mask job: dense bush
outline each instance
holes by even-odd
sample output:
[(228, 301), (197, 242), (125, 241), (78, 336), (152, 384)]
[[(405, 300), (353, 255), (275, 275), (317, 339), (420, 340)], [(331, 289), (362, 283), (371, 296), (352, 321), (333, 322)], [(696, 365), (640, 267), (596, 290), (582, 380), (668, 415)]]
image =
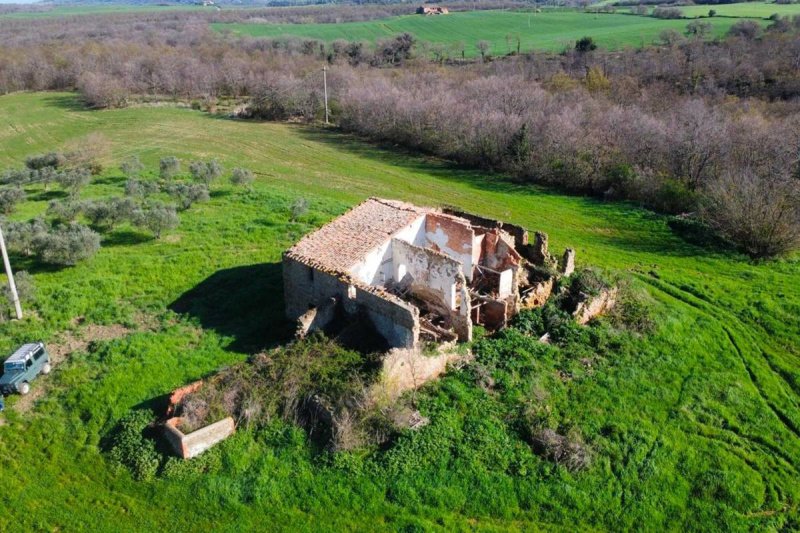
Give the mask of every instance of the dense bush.
[(589, 52), (597, 49), (597, 45), (591, 37), (582, 37), (576, 41), (575, 48), (576, 51), (582, 53)]
[(66, 164), (67, 160), (63, 153), (57, 152), (48, 152), (50, 153), (41, 154), (27, 157), (25, 163), (26, 167), (31, 170), (40, 170), (47, 167), (54, 168), (61, 168)]
[(109, 439), (109, 457), (114, 461), (130, 470), (135, 480), (146, 481), (152, 479), (157, 473), (161, 459), (160, 455), (156, 449), (151, 427), (154, 421), (153, 413), (146, 410), (134, 410), (123, 417), (114, 429)]
[(279, 77), (271, 77), (256, 88), (247, 108), (247, 113), (250, 117), (271, 120), (286, 120), (292, 118), (298, 118), (309, 122), (314, 119), (322, 104), (322, 100), (317, 84), (305, 79), (299, 79), (291, 75)]
[(652, 16), (656, 18), (667, 19), (678, 19), (683, 18), (683, 14), (681, 10), (677, 8), (663, 7), (657, 7), (652, 11)]
[(749, 169), (743, 169), (736, 173), (728, 172), (710, 186), (704, 210), (708, 218), (721, 234), (743, 247), (746, 252), (755, 257), (770, 257), (800, 248), (800, 180), (793, 176), (782, 174), (780, 169), (761, 175)]
[[(778, 192), (790, 190), (798, 180), (775, 187), (775, 178), (796, 169), (796, 148), (800, 143), (800, 122), (795, 114), (783, 117), (744, 107), (729, 113), (699, 99), (680, 99), (667, 106), (644, 97), (640, 103), (615, 102), (615, 81), (592, 67), (583, 81), (590, 93), (571, 88), (564, 92), (551, 92), (518, 74), (504, 73), (492, 76), (464, 72), (449, 74), (413, 71), (361, 74), (339, 98), (341, 126), (375, 139), (398, 143), (476, 167), (512, 172), (518, 179), (550, 184), (609, 198), (629, 198), (669, 213), (697, 212), (752, 254), (762, 253), (753, 250), (786, 251), (785, 230), (754, 232), (747, 230), (745, 217), (736, 218), (737, 211), (713, 208), (723, 202), (726, 192), (732, 199), (751, 182), (762, 191), (771, 191), (775, 213), (759, 222), (777, 230), (775, 214), (780, 212), (781, 224), (797, 229), (797, 219), (785, 213)], [(748, 233), (763, 241), (754, 247)], [(740, 172), (753, 167), (749, 176)], [(709, 209), (700, 209), (711, 199)]]
[(240, 426), (263, 427), (276, 420), (293, 422), (305, 428), (313, 439), (334, 450), (352, 449), (385, 440), (392, 430), (386, 417), (367, 396), (365, 384), (374, 373), (369, 359), (358, 353), (347, 349), (320, 335), (315, 335), (258, 356), (253, 361), (228, 368), (206, 381), (202, 388), (183, 398), (176, 411), (183, 419), (186, 431), (190, 431), (226, 416), (232, 416)]
[(728, 30), (728, 35), (735, 37), (753, 40), (761, 33), (761, 26), (755, 20), (739, 20)]

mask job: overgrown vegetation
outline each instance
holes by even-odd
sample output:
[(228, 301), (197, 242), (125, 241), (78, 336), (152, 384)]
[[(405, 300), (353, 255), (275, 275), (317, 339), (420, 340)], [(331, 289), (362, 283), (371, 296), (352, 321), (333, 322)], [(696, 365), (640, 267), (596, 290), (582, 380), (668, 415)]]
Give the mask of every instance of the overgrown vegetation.
[[(795, 258), (755, 264), (729, 248), (699, 246), (669, 228), (670, 219), (625, 203), (600, 201), (497, 180), (492, 175), (362, 143), (345, 135), (295, 125), (219, 120), (196, 111), (152, 106), (98, 112), (81, 110), (72, 94), (17, 94), (0, 97), (0, 113), (9, 124), (0, 157), (3, 167), (21, 167), (26, 156), (51, 150), (93, 131), (105, 133), (111, 144), (104, 171), (81, 191), (80, 202), (121, 197), (126, 178), (114, 167), (135, 152), (146, 168), (138, 180), (155, 182), (159, 159), (173, 154), (186, 162), (216, 158), (228, 169), (246, 162), (256, 178), (249, 192), (218, 182), (211, 200), (182, 213), (179, 234), (156, 241), (123, 224), (103, 234), (104, 246), (91, 260), (66, 269), (46, 268), (14, 252), (11, 263), (33, 275), (37, 300), (25, 305), (26, 320), (0, 324), (0, 352), (7, 353), (33, 336), (55, 347), (73, 327), (78, 338), (103, 325), (131, 328), (112, 338), (96, 340), (72, 352), (32, 388), (39, 400), (7, 397), (0, 434), (4, 512), (0, 514), (0, 529), (118, 530), (122, 528), (198, 530), (225, 521), (243, 529), (295, 529), (311, 522), (330, 529), (363, 530), (505, 528), (775, 530), (794, 528), (799, 497), (793, 458), (800, 456), (795, 380), (800, 289)], [(281, 253), (304, 234), (371, 194), (427, 204), (438, 198), (463, 209), (548, 232), (552, 249), (575, 246), (580, 264), (627, 273), (635, 291), (644, 291), (656, 330), (643, 335), (609, 317), (545, 343), (515, 328), (475, 346), (476, 362), (416, 392), (416, 409), (431, 422), (422, 429), (400, 431), (382, 447), (335, 453), (315, 444), (306, 431), (280, 418), (259, 427), (245, 428), (193, 461), (166, 460), (152, 481), (137, 481), (108, 457), (105, 439), (129, 412), (141, 409), (160, 416), (165, 394), (287, 342), (294, 327), (283, 320)], [(572, 471), (535, 446), (534, 430), (559, 435), (554, 453), (575, 442), (588, 451), (589, 467)], [(64, 201), (66, 193), (31, 182), (11, 219), (19, 222), (42, 216), (51, 200)], [(308, 213), (292, 223), (290, 207), (297, 197), (308, 198)], [(162, 191), (152, 197), (167, 202)]]

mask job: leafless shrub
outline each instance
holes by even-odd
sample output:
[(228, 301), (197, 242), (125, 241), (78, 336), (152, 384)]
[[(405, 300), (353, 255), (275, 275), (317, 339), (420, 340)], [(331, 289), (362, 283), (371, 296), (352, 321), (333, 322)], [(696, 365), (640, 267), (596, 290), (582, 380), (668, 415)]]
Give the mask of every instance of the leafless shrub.
[(572, 471), (579, 471), (588, 468), (591, 463), (591, 451), (577, 432), (566, 435), (562, 435), (549, 428), (536, 431), (533, 435), (533, 447), (536, 452), (546, 459), (563, 466)]
[(738, 172), (732, 170), (725, 173), (708, 187), (708, 200), (705, 210), (707, 218), (721, 233), (740, 245), (753, 257), (769, 257), (786, 253), (800, 246), (800, 179), (780, 173), (761, 174), (745, 167)]

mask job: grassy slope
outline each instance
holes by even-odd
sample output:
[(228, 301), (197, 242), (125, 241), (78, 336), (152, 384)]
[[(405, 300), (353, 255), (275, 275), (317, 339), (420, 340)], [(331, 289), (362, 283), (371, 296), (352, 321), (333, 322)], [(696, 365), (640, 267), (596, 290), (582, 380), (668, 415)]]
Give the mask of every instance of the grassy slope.
[[(335, 24), (211, 24), (214, 29), (255, 36), (272, 37), (284, 35), (294, 35), (330, 41), (337, 39), (372, 41), (404, 32), (412, 32), (420, 41), (448, 44), (463, 42), (467, 56), (478, 55), (476, 43), (482, 39), (492, 43), (491, 54), (505, 54), (516, 49), (516, 40), (519, 35), (522, 50), (541, 50), (558, 51), (566, 47), (571, 47), (576, 40), (587, 35), (593, 37), (599, 45), (613, 50), (629, 46), (636, 47), (652, 43), (664, 29), (685, 30), (686, 20), (661, 20), (648, 17), (612, 14), (592, 14), (573, 11), (545, 11), (540, 13), (493, 11), (459, 12), (444, 16), (427, 17), (412, 15), (372, 21)], [(712, 36), (723, 35), (735, 21), (728, 19), (712, 20), (713, 27)]]
[[(0, 432), (0, 528), (73, 529), (90, 522), (99, 530), (206, 528), (215, 523), (229, 529), (261, 527), (391, 529), (414, 524), (432, 528), (528, 528), (532, 523), (608, 528), (758, 529), (797, 513), (800, 460), (800, 352), (800, 263), (795, 259), (757, 266), (730, 252), (704, 250), (675, 237), (663, 218), (624, 204), (610, 204), (507, 184), (495, 176), (451, 168), (443, 163), (378, 149), (341, 135), (290, 125), (228, 121), (188, 110), (149, 108), (94, 112), (78, 110), (72, 95), (18, 94), (0, 97), (0, 165), (18, 165), (26, 155), (54, 148), (95, 131), (111, 141), (114, 162), (136, 153), (152, 168), (160, 156), (219, 157), (227, 167), (246, 165), (259, 173), (255, 192), (250, 195), (220, 187), (211, 200), (183, 214), (180, 229), (158, 243), (125, 229), (115, 232), (95, 259), (68, 270), (34, 270), (39, 292), (38, 319), (0, 327), (0, 352), (33, 335), (49, 339), (78, 313), (91, 322), (130, 322), (142, 310), (162, 317), (158, 329), (100, 344), (90, 353), (77, 354), (47, 378), (53, 388), (29, 419), (12, 412)], [(589, 378), (571, 382), (557, 409), (589, 438), (600, 454), (591, 470), (576, 476), (531, 458), (533, 468), (511, 474), (457, 451), (418, 447), (419, 464), (403, 475), (352, 456), (332, 465), (311, 458), (302, 438), (291, 432), (241, 433), (220, 447), (221, 470), (205, 476), (141, 483), (106, 467), (97, 444), (118, 416), (224, 364), (244, 359), (247, 351), (285, 339), (286, 325), (281, 322), (280, 253), (294, 238), (353, 203), (373, 194), (428, 203), (445, 202), (549, 232), (554, 249), (575, 246), (579, 261), (633, 272), (659, 303), (661, 330), (636, 357), (610, 361)], [(434, 420), (481, 419), (486, 414), (457, 383), (447, 380), (429, 393), (442, 411)], [(299, 194), (311, 198), (314, 211), (302, 223), (287, 223), (286, 204)], [(188, 317), (160, 311), (196, 285), (202, 293)], [(111, 170), (86, 195), (120, 194), (121, 179)], [(44, 200), (27, 202), (18, 217), (31, 216), (45, 207)], [(442, 431), (436, 423), (422, 437)]]

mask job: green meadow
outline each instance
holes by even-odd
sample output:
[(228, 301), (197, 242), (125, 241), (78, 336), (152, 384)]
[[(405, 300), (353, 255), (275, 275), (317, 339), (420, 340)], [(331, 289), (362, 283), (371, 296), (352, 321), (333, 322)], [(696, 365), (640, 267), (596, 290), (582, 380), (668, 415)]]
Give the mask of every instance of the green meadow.
[(686, 17), (693, 17), (706, 16), (711, 8), (716, 11), (716, 16), (744, 18), (767, 18), (774, 14), (778, 14), (782, 16), (789, 16), (800, 15), (800, 4), (777, 4), (770, 2), (747, 2), (730, 4), (685, 6), (680, 8)]
[[(39, 400), (29, 409), (13, 396), (0, 418), (0, 530), (123, 531), (164, 530), (418, 531), (647, 530), (735, 531), (797, 529), (800, 525), (800, 260), (796, 257), (756, 264), (726, 246), (704, 243), (678, 229), (670, 219), (626, 203), (609, 203), (511, 182), (500, 175), (455, 168), (447, 163), (365, 143), (336, 131), (298, 125), (229, 120), (189, 109), (156, 106), (87, 112), (73, 94), (39, 93), (0, 96), (0, 168), (20, 166), (28, 155), (62, 148), (93, 133), (109, 144), (104, 171), (82, 193), (83, 198), (122, 196), (124, 179), (116, 167), (126, 156), (139, 155), (154, 179), (160, 157), (175, 155), (183, 160), (218, 158), (228, 169), (244, 165), (257, 175), (252, 191), (216, 183), (209, 200), (182, 213), (180, 226), (158, 241), (126, 225), (103, 235), (103, 247), (94, 258), (70, 268), (47, 268), (19, 257), (14, 264), (32, 272), (38, 294), (24, 321), (0, 324), (0, 352), (5, 353), (35, 337), (57, 345), (69, 330), (78, 338), (93, 325), (124, 325), (129, 331), (115, 339), (97, 340), (76, 351), (32, 387)], [(386, 449), (332, 454), (315, 448), (303, 431), (279, 421), (263, 429), (244, 429), (174, 476), (139, 482), (110, 462), (104, 452), (107, 436), (120, 418), (134, 408), (158, 409), (170, 390), (288, 340), (292, 327), (282, 319), (281, 252), (298, 238), (370, 195), (458, 207), (549, 233), (553, 250), (575, 247), (579, 263), (621, 272), (650, 297), (658, 329), (644, 336), (606, 333), (603, 324), (586, 329), (592, 341), (579, 351), (549, 351), (515, 331), (479, 349), (485, 360), (496, 359), (495, 387), (478, 386), (468, 370), (455, 370), (419, 391), (419, 408), (432, 424), (416, 432), (405, 431)], [(588, 470), (573, 472), (536, 456), (508, 419), (511, 402), (542, 409), (555, 425), (579, 430), (594, 452)], [(63, 193), (32, 185), (14, 220), (36, 216)], [(310, 200), (310, 212), (291, 222), (288, 205), (300, 196)]]
[(4, 13), (0, 13), (0, 18), (19, 19), (51, 18), (69, 16), (114, 14), (162, 12), (167, 11), (191, 11), (212, 10), (212, 8), (194, 5), (128, 5), (118, 4), (98, 5), (67, 5), (49, 6), (47, 9)]
[[(672, 29), (683, 32), (687, 24), (686, 20), (667, 20), (620, 14), (598, 14), (564, 10), (543, 10), (542, 12), (490, 11), (457, 12), (444, 16), (430, 16), (410, 15), (370, 21), (333, 24), (273, 24), (251, 23), (215, 23), (211, 25), (216, 30), (257, 37), (270, 37), (293, 36), (317, 39), (329, 42), (338, 39), (373, 42), (405, 32), (411, 33), (422, 42), (456, 46), (463, 43), (465, 55), (472, 57), (478, 55), (477, 42), (483, 40), (491, 42), (490, 54), (503, 55), (516, 50), (518, 39), (521, 51), (558, 51), (573, 47), (575, 41), (589, 35), (602, 47), (613, 50), (628, 47), (640, 47), (652, 44), (663, 30)], [(725, 34), (736, 20), (716, 19), (711, 21), (713, 29), (708, 36), (712, 38)]]

